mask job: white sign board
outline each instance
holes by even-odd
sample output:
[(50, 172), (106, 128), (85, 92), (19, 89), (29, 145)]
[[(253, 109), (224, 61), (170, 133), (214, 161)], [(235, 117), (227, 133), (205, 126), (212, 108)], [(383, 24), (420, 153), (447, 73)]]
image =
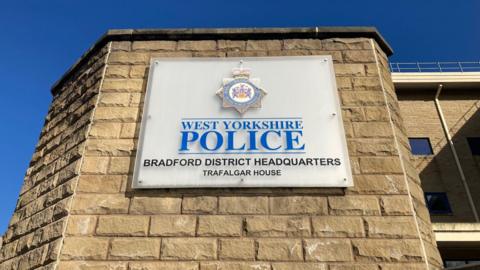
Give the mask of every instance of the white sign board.
[(196, 58), (181, 59), (171, 58), (152, 59), (149, 75), (133, 181), (133, 188), (239, 187), (345, 187), (353, 184), (331, 56), (307, 56), (301, 57)]

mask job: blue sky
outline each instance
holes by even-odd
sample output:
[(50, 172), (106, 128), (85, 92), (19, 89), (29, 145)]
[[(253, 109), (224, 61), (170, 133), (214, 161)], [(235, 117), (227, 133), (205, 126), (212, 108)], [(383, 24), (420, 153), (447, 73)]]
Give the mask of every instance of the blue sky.
[(416, 0), (388, 1), (372, 0), (356, 1), (352, 0), (334, 1), (307, 0), (285, 1), (281, 0), (203, 1), (186, 0), (168, 1), (124, 1), (120, 0), (112, 1), (31, 1), (3, 1), (0, 6), (0, 24), (2, 28), (0, 39), (0, 82), (3, 99), (0, 112), (2, 122), (0, 136), (1, 149), (4, 153), (0, 157), (0, 170), (3, 174), (0, 191), (0, 234), (5, 230), (15, 206), (22, 181), (41, 129), (51, 99), (50, 87), (76, 60), (86, 50), (108, 29), (121, 28), (174, 28), (197, 27), (285, 27), (308, 26), (376, 26), (395, 51), (390, 61), (480, 61), (480, 15), (480, 1), (476, 0)]

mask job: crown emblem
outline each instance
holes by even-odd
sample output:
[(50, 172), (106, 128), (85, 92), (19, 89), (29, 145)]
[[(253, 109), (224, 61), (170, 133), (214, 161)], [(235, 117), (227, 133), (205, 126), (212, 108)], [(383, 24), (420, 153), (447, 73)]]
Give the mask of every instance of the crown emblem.
[(222, 106), (225, 108), (233, 108), (243, 115), (249, 108), (261, 108), (261, 100), (267, 93), (262, 88), (258, 87), (259, 79), (250, 79), (250, 69), (246, 68), (243, 68), (243, 61), (240, 61), (240, 67), (232, 69), (232, 74), (233, 78), (227, 78), (223, 79), (223, 85), (216, 93), (222, 100)]

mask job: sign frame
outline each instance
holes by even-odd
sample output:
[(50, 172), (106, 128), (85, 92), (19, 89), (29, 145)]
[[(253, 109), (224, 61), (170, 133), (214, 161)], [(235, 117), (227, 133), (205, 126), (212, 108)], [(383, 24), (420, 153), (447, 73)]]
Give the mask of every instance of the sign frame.
[[(136, 189), (154, 189), (177, 188), (303, 188), (307, 187), (326, 188), (336, 187), (337, 188), (353, 187), (353, 180), (350, 162), (350, 157), (347, 145), (341, 107), (333, 64), (333, 60), (331, 55), (315, 55), (313, 56), (288, 56), (256, 57), (229, 57), (225, 58), (211, 57), (199, 57), (195, 58), (183, 57), (169, 57), (151, 58), (149, 68), (146, 91), (144, 101), (136, 154), (131, 188)], [(153, 80), (155, 65), (162, 61), (217, 61), (228, 60), (241, 61), (245, 59), (254, 59), (257, 61), (274, 59), (272, 58), (287, 58), (291, 59), (316, 58), (320, 61), (324, 61), (329, 63), (329, 74), (331, 82), (331, 90), (334, 92), (333, 97), (337, 111), (332, 113), (339, 123), (338, 128), (339, 136), (342, 138), (344, 155), (343, 166), (345, 166), (346, 174), (341, 184), (321, 184), (321, 183), (305, 185), (250, 185), (244, 185), (242, 179), (234, 185), (177, 185), (173, 184), (151, 185), (145, 185), (141, 179), (139, 179), (140, 169), (142, 165), (142, 154), (144, 145), (145, 129), (152, 116), (148, 115), (153, 87)]]

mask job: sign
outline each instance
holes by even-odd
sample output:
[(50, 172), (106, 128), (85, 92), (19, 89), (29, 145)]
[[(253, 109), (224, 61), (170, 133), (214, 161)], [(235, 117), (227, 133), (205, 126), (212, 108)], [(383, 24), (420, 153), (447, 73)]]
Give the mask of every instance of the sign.
[(148, 82), (133, 181), (133, 188), (241, 187), (344, 187), (353, 185), (331, 56), (307, 56), (303, 57), (196, 58), (179, 59), (175, 58), (152, 59)]

